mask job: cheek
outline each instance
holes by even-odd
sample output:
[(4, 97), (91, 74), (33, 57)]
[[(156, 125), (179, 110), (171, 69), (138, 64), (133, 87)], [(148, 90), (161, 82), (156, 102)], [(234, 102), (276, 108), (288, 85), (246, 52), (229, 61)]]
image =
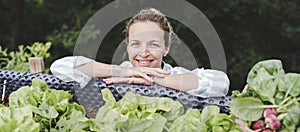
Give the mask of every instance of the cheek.
[(160, 60), (162, 60), (164, 53), (161, 51), (158, 51), (150, 53), (156, 58)]
[(128, 48), (127, 47), (127, 52), (129, 60), (130, 60), (134, 59), (132, 58), (136, 56), (138, 52), (135, 51), (135, 50)]

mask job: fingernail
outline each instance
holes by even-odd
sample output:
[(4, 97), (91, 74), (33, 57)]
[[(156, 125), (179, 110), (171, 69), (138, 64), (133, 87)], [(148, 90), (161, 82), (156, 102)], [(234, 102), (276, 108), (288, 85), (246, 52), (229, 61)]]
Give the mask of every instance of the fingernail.
[(112, 84), (112, 82), (110, 81), (105, 81), (106, 84)]

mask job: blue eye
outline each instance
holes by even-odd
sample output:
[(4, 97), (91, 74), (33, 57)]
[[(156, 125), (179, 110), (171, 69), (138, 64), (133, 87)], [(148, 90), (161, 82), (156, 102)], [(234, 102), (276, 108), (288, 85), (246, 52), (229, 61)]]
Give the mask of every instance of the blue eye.
[(154, 48), (156, 47), (160, 47), (160, 44), (155, 43), (151, 43), (150, 46)]
[(139, 46), (141, 44), (134, 42), (132, 43), (131, 43), (128, 45), (135, 47)]

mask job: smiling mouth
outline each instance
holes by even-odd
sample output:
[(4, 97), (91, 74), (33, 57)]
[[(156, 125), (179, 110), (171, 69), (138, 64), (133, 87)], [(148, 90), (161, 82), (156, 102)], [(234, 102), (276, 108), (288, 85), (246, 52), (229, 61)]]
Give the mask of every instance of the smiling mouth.
[(153, 60), (136, 60), (140, 66), (145, 67), (149, 67), (151, 63)]

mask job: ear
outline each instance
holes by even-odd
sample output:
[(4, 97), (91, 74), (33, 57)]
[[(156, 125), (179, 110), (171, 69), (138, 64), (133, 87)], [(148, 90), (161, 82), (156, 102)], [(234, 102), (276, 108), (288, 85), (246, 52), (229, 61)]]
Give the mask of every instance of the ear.
[(167, 48), (166, 46), (164, 53), (164, 57), (169, 53), (170, 47), (169, 45)]

